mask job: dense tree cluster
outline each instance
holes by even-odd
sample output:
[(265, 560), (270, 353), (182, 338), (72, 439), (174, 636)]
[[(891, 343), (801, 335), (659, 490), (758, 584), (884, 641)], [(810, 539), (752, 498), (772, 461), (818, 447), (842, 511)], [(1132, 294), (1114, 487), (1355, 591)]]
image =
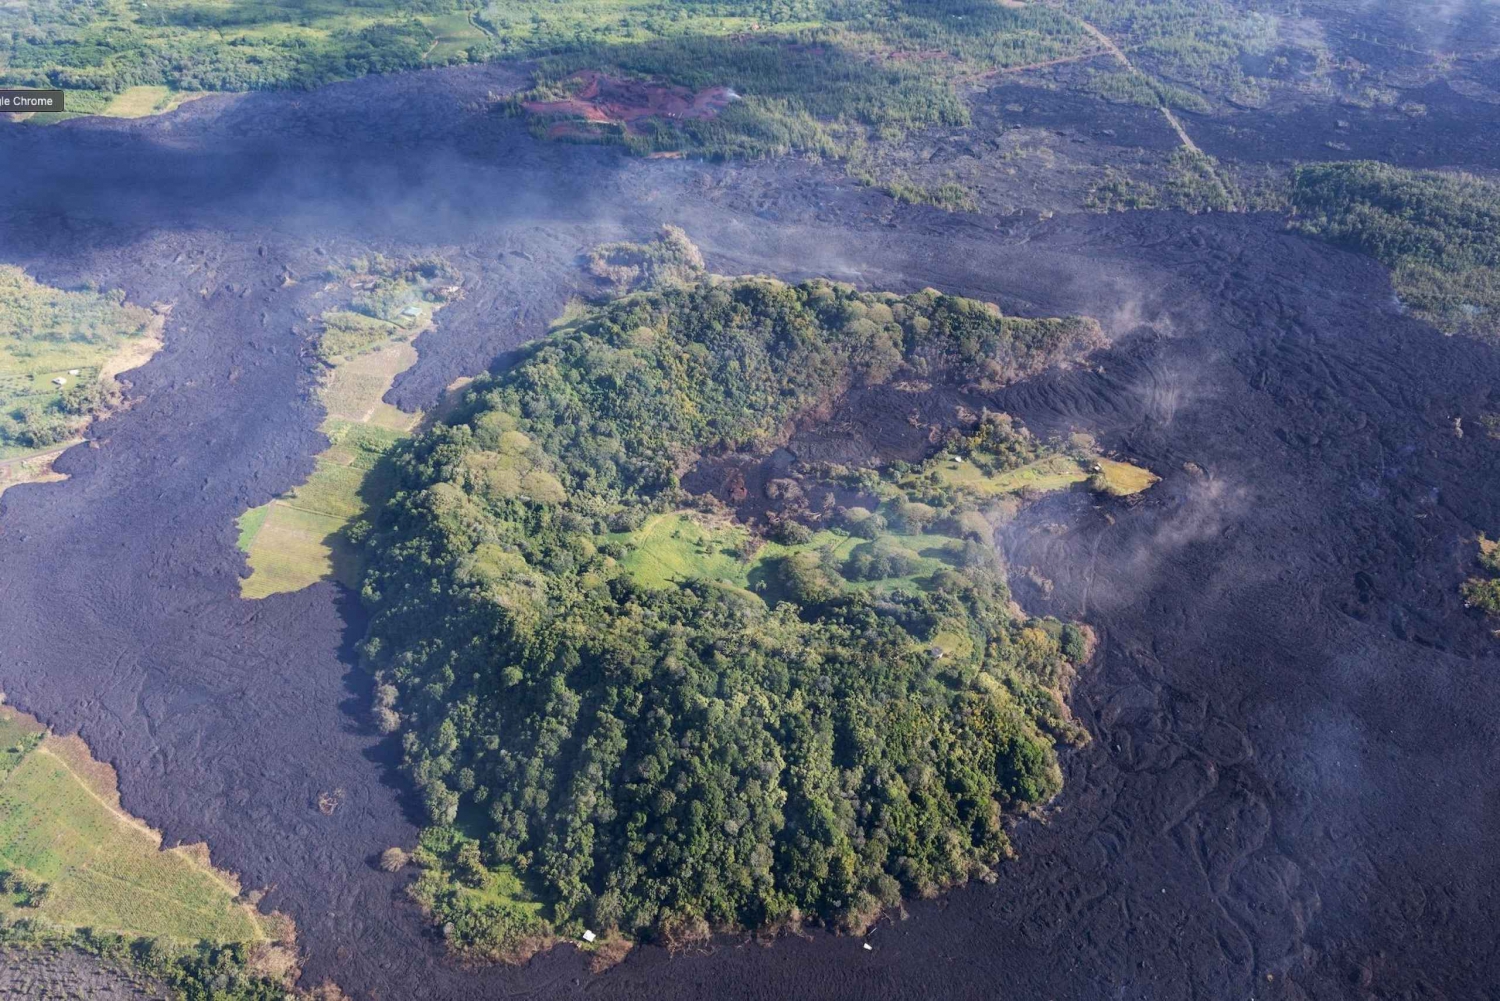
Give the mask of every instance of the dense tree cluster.
[(34, 908), (39, 907), (44, 903), (51, 889), (49, 884), (25, 873), (0, 870), (0, 893), (12, 896), (21, 906)]
[(1395, 287), (1408, 305), (1443, 328), (1491, 337), (1500, 335), (1500, 183), (1470, 175), (1410, 170), (1370, 161), (1301, 166), (1294, 173), (1292, 199), (1295, 228), (1370, 254), (1392, 270)]
[[(377, 703), (401, 725), (406, 768), (424, 798), (431, 825), (413, 857), (425, 870), (415, 886), (457, 948), (497, 956), (523, 955), (555, 929), (652, 934), (674, 943), (718, 927), (778, 928), (809, 920), (858, 929), (905, 893), (927, 894), (990, 873), (1008, 851), (1004, 815), (1049, 798), (1060, 785), (1053, 742), (1080, 737), (1058, 695), (1088, 645), (1081, 631), (1056, 621), (1016, 619), (994, 557), (946, 566), (907, 592), (848, 586), (841, 567), (800, 552), (775, 562), (777, 602), (706, 579), (651, 589), (620, 572), (610, 531), (686, 501), (677, 477), (694, 455), (772, 444), (792, 419), (858, 383), (879, 384), (899, 374), (995, 385), (1092, 346), (1098, 330), (1083, 320), (1017, 320), (979, 303), (936, 294), (870, 295), (818, 280), (793, 287), (766, 279), (704, 280), (632, 294), (598, 308), (533, 346), (512, 367), (474, 383), (464, 406), (392, 458), (397, 493), (372, 525), (359, 528), (371, 562), (362, 593), (373, 614), (362, 654), (377, 677)], [(854, 555), (854, 577), (910, 568), (907, 556), (880, 540)]]

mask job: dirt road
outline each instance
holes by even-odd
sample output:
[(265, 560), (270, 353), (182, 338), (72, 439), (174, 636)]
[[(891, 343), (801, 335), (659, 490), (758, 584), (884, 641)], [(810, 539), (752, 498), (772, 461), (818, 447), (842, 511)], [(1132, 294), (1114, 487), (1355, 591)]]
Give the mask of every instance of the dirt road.
[[(1094, 25), (1084, 20), (1075, 18), (1080, 25), (1093, 37), (1098, 41), (1105, 50), (1114, 56), (1118, 63), (1130, 73), (1139, 73), (1125, 52), (1110, 38)], [(1194, 141), (1170, 106), (1162, 100), (1159, 109), (1166, 121), (1176, 134), (1183, 148), (1200, 157), (1204, 156), (1203, 152)], [(1231, 190), (1216, 170), (1208, 166), (1208, 171), (1227, 205), (1234, 206), (1236, 202)]]

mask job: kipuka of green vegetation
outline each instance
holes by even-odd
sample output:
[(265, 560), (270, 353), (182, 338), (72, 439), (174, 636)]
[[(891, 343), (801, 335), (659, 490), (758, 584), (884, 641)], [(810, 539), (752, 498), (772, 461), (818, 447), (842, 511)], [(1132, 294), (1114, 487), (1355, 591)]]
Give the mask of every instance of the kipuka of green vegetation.
[(1500, 337), (1500, 183), (1466, 174), (1410, 170), (1370, 161), (1301, 166), (1294, 172), (1292, 198), (1294, 228), (1369, 254), (1391, 269), (1395, 291), (1413, 311), (1448, 332), (1465, 333), (1491, 339)]
[[(928, 291), (906, 296), (865, 294), (823, 281), (699, 278), (666, 282), (590, 310), (533, 345), (505, 371), (480, 378), (446, 421), (397, 448), (390, 461), (394, 494), (372, 523), (355, 529), (369, 560), (362, 593), (372, 615), (361, 656), (377, 678), (375, 705), (383, 726), (400, 727), (405, 768), (422, 795), (431, 824), (412, 856), (423, 870), (413, 889), (455, 949), (472, 956), (519, 960), (562, 935), (649, 936), (673, 945), (700, 939), (712, 928), (779, 929), (810, 922), (858, 931), (904, 895), (927, 895), (994, 872), (1008, 853), (1005, 818), (1048, 800), (1061, 786), (1054, 743), (1085, 739), (1060, 698), (1089, 643), (1081, 628), (1015, 613), (979, 506), (942, 510), (906, 497), (898, 474), (862, 473), (881, 484), (880, 511), (847, 511), (853, 542), (826, 556), (812, 530), (788, 522), (776, 549), (742, 528), (696, 529), (679, 476), (699, 455), (770, 448), (796, 418), (852, 388), (907, 377), (997, 387), (1098, 345), (1092, 321), (1007, 318), (991, 306)], [(997, 415), (959, 446), (996, 474), (1037, 461), (1048, 449)], [(733, 582), (732, 560), (757, 560), (759, 580), (749, 588)], [(689, 574), (631, 562), (643, 544)]]
[(40, 284), (18, 268), (0, 265), (0, 459), (57, 445), (76, 437), (92, 418), (115, 402), (118, 391), (113, 381), (101, 375), (123, 346), (145, 334), (153, 316), (149, 310), (126, 303), (123, 292), (92, 289), (64, 290)]
[(1222, 0), (1062, 0), (1062, 10), (1093, 25), (1127, 52), (1138, 72), (1111, 72), (1094, 80), (1089, 88), (1109, 100), (1152, 106), (1164, 104), (1196, 112), (1208, 112), (1212, 107), (1200, 94), (1235, 95), (1266, 86), (1267, 80), (1246, 75), (1243, 56), (1270, 52), (1283, 43), (1278, 34), (1276, 17)]
[[(702, 67), (697, 57), (707, 52), (728, 56), (741, 68), (764, 60), (764, 56), (738, 57), (736, 44), (717, 47), (714, 40), (794, 33), (844, 23), (895, 25), (895, 40), (906, 46), (960, 54), (999, 53), (1025, 61), (1029, 54), (1055, 51), (1045, 39), (1038, 49), (1027, 23), (1054, 24), (1053, 32), (1077, 33), (1057, 15), (968, 0), (926, 0), (907, 9), (866, 0), (689, 0), (561, 0), (541, 6), (498, 0), (365, 0), (350, 4), (334, 0), (229, 2), (106, 0), (87, 5), (39, 0), (0, 7), (0, 85), (66, 87), (71, 109), (100, 113), (118, 95), (137, 87), (164, 87), (177, 91), (307, 88), (357, 76), (504, 56), (535, 56), (569, 51), (595, 57), (604, 47), (667, 46), (640, 58), (658, 62), (675, 51), (691, 73)], [(757, 78), (776, 81), (776, 92), (806, 86), (791, 71), (807, 67), (795, 59), (783, 69)], [(845, 59), (822, 82), (841, 87), (840, 76), (860, 70), (854, 61)], [(876, 92), (863, 87), (864, 100), (878, 100)]]
[(417, 424), (420, 417), (381, 401), (398, 374), (417, 361), (411, 341), (429, 325), (435, 312), (462, 293), (457, 274), (438, 257), (396, 261), (376, 255), (330, 272), (326, 292), (341, 288), (354, 291), (343, 307), (324, 311), (316, 351), (326, 367), (317, 394), (326, 411), (321, 427), (330, 446), (315, 457), (314, 471), (304, 482), (271, 501), (245, 512), (238, 520), (240, 547), (252, 572), (241, 581), (241, 595), (250, 599), (299, 590), (321, 579), (334, 578), (351, 587), (357, 586), (358, 570), (344, 538), (344, 530), (382, 492), (377, 470), (382, 456)]
[(1480, 608), (1491, 616), (1500, 617), (1500, 542), (1482, 537), (1479, 541), (1479, 561), (1485, 572), (1483, 576), (1477, 575), (1464, 582), (1462, 592), (1468, 606)]

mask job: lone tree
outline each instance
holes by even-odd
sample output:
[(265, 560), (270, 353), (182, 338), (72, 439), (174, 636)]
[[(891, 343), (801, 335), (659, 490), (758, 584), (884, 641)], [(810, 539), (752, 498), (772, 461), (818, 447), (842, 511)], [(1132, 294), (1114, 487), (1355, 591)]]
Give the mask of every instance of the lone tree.
[(408, 864), (409, 858), (407, 852), (399, 847), (392, 847), (385, 850), (380, 857), (380, 868), (386, 872), (397, 872)]

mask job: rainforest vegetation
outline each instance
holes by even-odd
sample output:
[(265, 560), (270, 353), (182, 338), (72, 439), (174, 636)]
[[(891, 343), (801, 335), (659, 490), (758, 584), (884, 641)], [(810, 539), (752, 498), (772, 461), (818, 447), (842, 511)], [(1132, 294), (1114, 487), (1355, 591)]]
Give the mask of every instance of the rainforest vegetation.
[(1303, 166), (1294, 172), (1292, 199), (1295, 228), (1369, 254), (1391, 269), (1395, 291), (1412, 310), (1447, 331), (1468, 333), (1492, 339), (1500, 336), (1500, 183), (1465, 174), (1409, 170), (1371, 161)]
[[(1027, 320), (931, 291), (906, 296), (863, 294), (833, 283), (692, 277), (673, 264), (639, 290), (593, 309), (531, 346), (507, 370), (478, 379), (449, 419), (398, 448), (390, 459), (395, 494), (375, 519), (352, 530), (370, 560), (361, 595), (373, 614), (361, 654), (377, 678), (376, 713), (385, 729), (400, 729), (406, 769), (424, 798), (430, 825), (411, 858), (423, 869), (413, 888), (458, 951), (512, 960), (587, 926), (609, 941), (644, 935), (679, 944), (721, 927), (776, 929), (813, 921), (857, 931), (904, 894), (926, 894), (993, 873), (1009, 852), (1004, 819), (1048, 799), (1061, 785), (1053, 744), (1083, 739), (1059, 697), (1090, 643), (1080, 628), (1013, 610), (980, 504), (931, 480), (933, 506), (913, 499), (925, 467), (846, 472), (875, 486), (875, 510), (847, 512), (876, 545), (842, 563), (817, 548), (812, 529), (789, 526), (775, 546), (742, 529), (721, 536), (733, 553), (713, 551), (712, 532), (692, 544), (703, 561), (754, 563), (750, 588), (692, 573), (675, 580), (645, 579), (626, 569), (649, 519), (685, 511), (665, 542), (699, 518), (728, 518), (681, 487), (680, 473), (700, 455), (771, 447), (794, 419), (854, 387), (908, 377), (996, 387), (1097, 345), (1097, 325), (1082, 319)], [(995, 414), (951, 445), (997, 473), (1034, 463), (1049, 448)], [(616, 245), (598, 258), (629, 267), (630, 252)], [(652, 258), (681, 263), (685, 254), (666, 248)]]

